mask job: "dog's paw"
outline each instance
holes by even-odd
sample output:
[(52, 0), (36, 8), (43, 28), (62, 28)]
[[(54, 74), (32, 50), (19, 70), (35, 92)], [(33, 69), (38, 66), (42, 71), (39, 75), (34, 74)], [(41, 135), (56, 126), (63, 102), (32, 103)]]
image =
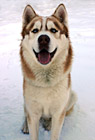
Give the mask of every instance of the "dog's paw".
[(29, 134), (28, 123), (27, 125), (27, 120), (25, 120), (23, 125), (22, 130), (23, 134)]
[(29, 132), (28, 128), (24, 127), (22, 129), (23, 134), (29, 134)]
[(42, 125), (45, 130), (50, 131), (51, 129), (51, 118), (47, 119), (45, 118), (41, 118), (40, 121)]
[(51, 125), (47, 125), (49, 126), (43, 126), (46, 131), (50, 131), (51, 129)]

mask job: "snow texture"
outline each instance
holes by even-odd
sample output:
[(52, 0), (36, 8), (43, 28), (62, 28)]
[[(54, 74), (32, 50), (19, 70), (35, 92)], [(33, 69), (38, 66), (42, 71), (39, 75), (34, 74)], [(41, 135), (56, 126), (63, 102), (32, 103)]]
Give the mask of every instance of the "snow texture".
[[(56, 6), (60, 3), (64, 3), (67, 8), (69, 20), (70, 36), (72, 43), (74, 51), (74, 61), (72, 71), (72, 84), (73, 90), (75, 90), (78, 96), (78, 100), (71, 115), (65, 118), (65, 121), (60, 138), (60, 140), (95, 140), (95, 0), (45, 0), (20, 0), (22, 1), (16, 0), (0, 0), (0, 140), (29, 140), (29, 135), (24, 135), (21, 131), (21, 127), (23, 123), (23, 119), (24, 113), (23, 109), (22, 76), (20, 62), (19, 51), (20, 47), (19, 47), (21, 36), (20, 37), (22, 17), (23, 10), (26, 4), (31, 4), (38, 14), (45, 15), (50, 15), (55, 10)], [(45, 131), (40, 126), (39, 140), (49, 140), (50, 136), (50, 132)]]

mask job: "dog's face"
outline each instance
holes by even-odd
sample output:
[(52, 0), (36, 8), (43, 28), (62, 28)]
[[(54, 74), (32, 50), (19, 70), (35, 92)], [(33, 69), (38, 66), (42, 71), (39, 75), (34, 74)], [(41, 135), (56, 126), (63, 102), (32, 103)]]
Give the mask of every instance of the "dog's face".
[[(49, 17), (44, 17), (38, 16), (30, 5), (26, 6), (26, 7), (23, 14), (23, 28), (22, 33), (23, 39), (22, 41), (23, 49), (28, 51), (34, 61), (42, 66), (49, 65), (53, 62), (56, 61), (61, 54), (61, 53), (67, 50), (69, 46), (69, 41), (68, 28), (67, 13), (65, 7), (61, 3), (55, 11), (53, 15)], [(66, 54), (63, 53), (65, 56)], [(33, 61), (32, 59), (31, 61)]]

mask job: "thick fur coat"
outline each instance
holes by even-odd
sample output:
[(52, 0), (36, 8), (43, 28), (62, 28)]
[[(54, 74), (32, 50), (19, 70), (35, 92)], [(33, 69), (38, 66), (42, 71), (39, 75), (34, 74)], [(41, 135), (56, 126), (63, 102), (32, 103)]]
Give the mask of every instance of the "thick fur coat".
[(64, 5), (60, 4), (55, 11), (50, 17), (44, 17), (37, 15), (33, 9), (30, 5), (27, 5), (24, 11), (23, 16), (22, 38), (20, 50), (21, 63), (22, 67), (23, 77), (23, 90), (25, 114), (25, 121), (23, 127), (23, 131), (24, 133), (28, 133), (28, 129), (29, 127), (30, 138), (33, 140), (38, 140), (38, 135), (39, 123), (41, 120), (43, 127), (47, 130), (51, 129), (51, 140), (58, 140), (60, 135), (61, 129), (64, 122), (64, 120), (66, 113), (67, 112), (72, 108), (76, 100), (76, 96), (75, 95), (71, 90), (71, 77), (70, 73), (71, 71), (73, 54), (71, 42), (70, 41), (68, 25), (68, 18), (66, 9)]

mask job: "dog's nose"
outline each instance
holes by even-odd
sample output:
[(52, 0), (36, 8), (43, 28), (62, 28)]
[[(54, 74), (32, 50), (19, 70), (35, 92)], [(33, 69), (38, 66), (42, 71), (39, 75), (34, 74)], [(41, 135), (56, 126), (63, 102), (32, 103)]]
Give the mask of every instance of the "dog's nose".
[(48, 45), (50, 41), (50, 38), (46, 35), (41, 35), (38, 39), (38, 41), (40, 45), (46, 45), (44, 44)]

